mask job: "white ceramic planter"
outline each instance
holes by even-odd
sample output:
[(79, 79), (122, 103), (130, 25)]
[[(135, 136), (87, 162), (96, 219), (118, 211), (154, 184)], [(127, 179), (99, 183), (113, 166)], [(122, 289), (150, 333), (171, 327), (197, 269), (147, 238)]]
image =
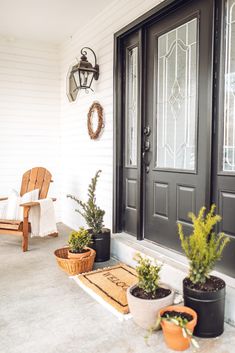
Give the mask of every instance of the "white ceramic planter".
[(127, 289), (127, 297), (129, 309), (133, 317), (133, 320), (136, 324), (145, 329), (150, 329), (156, 322), (157, 317), (159, 310), (165, 307), (173, 304), (174, 297), (174, 293), (171, 287), (165, 284), (160, 284), (161, 287), (171, 290), (171, 293), (167, 296), (163, 298), (159, 299), (148, 299), (150, 300), (138, 298), (131, 294), (132, 290), (137, 286), (135, 285)]

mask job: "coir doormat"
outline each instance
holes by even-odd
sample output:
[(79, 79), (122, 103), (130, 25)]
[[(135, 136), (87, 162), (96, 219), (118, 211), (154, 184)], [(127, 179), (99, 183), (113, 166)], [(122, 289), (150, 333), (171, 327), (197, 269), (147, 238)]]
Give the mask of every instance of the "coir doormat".
[(129, 311), (128, 306), (126, 292), (127, 288), (137, 283), (137, 276), (136, 271), (132, 268), (124, 264), (119, 264), (114, 266), (93, 271), (83, 274), (74, 277), (75, 280), (81, 288), (82, 288), (95, 299), (103, 305), (121, 319), (127, 319)]

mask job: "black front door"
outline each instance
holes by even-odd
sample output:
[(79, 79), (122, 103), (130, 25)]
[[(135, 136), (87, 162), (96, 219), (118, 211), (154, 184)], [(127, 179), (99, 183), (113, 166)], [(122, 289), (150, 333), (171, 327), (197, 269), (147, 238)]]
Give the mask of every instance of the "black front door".
[(180, 245), (177, 233), (177, 222), (181, 222), (190, 230), (188, 212), (198, 212), (199, 208), (210, 203), (209, 195), (210, 191), (210, 155), (212, 108), (212, 78), (211, 74), (213, 61), (212, 51), (213, 33), (213, 1), (196, 0), (188, 3), (184, 6), (147, 29), (147, 57), (146, 61), (147, 75), (146, 98), (147, 96), (146, 119), (145, 125), (150, 131), (145, 137), (144, 149), (145, 177), (145, 211), (144, 236), (148, 239), (179, 251)]
[(234, 277), (235, 259), (234, 253), (235, 237), (235, 97), (235, 53), (234, 49), (235, 31), (235, 0), (165, 0), (141, 20), (136, 20), (128, 30), (124, 29), (115, 36), (115, 86), (114, 103), (115, 119), (114, 208), (114, 232), (126, 231), (140, 239), (146, 239), (177, 251), (181, 251), (177, 227), (177, 223), (182, 222), (185, 232), (193, 231), (187, 215), (190, 211), (197, 213), (202, 206), (210, 207), (211, 203), (215, 203), (222, 220), (217, 230), (225, 232), (231, 238), (231, 243), (225, 250), (224, 255), (217, 268)]

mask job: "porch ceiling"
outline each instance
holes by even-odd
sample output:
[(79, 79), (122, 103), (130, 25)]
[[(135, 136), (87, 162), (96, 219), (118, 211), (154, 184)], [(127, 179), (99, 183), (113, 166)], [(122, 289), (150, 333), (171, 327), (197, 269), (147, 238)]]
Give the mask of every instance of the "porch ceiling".
[(2, 37), (7, 40), (22, 39), (45, 41), (57, 44), (68, 38), (78, 29), (83, 26), (99, 13), (105, 7), (116, 0), (85, 0), (87, 1), (79, 0), (20, 0), (0, 0), (0, 38)]

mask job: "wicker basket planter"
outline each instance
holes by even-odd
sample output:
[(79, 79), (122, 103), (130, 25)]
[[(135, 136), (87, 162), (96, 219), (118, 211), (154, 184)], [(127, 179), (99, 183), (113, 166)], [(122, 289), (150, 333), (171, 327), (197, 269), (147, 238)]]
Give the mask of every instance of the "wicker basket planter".
[(91, 251), (90, 255), (81, 259), (69, 259), (68, 257), (68, 253), (69, 247), (64, 247), (66, 248), (57, 249), (54, 253), (56, 257), (57, 262), (60, 268), (68, 274), (71, 275), (76, 275), (82, 273), (91, 271), (93, 268), (94, 261), (96, 253), (93, 249), (90, 249)]

